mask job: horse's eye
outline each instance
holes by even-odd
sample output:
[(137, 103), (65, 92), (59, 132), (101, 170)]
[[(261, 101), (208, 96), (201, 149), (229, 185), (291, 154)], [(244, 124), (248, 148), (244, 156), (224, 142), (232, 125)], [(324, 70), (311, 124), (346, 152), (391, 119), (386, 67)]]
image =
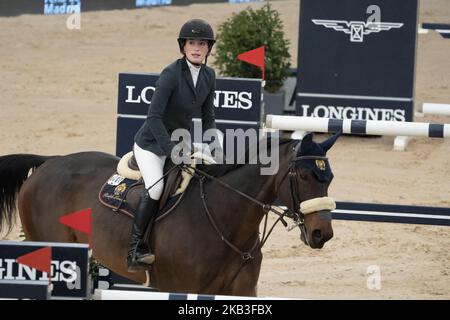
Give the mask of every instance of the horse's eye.
[(305, 173), (301, 173), (300, 171), (299, 175), (302, 180), (306, 180), (307, 179), (307, 175)]

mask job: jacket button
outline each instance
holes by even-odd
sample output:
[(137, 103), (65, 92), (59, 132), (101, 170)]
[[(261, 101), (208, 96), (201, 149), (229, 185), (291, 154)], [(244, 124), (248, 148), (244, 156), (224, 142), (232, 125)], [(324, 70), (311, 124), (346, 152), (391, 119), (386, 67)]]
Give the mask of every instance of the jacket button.
[(196, 102), (196, 100), (192, 100), (192, 104), (195, 104)]

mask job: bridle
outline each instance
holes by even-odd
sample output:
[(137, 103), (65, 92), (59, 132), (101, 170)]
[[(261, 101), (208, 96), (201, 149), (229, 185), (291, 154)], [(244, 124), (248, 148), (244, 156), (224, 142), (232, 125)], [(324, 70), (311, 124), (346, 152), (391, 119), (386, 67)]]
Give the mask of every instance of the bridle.
[[(218, 235), (230, 248), (241, 256), (244, 261), (254, 258), (253, 251), (257, 248), (259, 241), (259, 236), (249, 251), (244, 251), (240, 249), (225, 237), (215, 221), (206, 203), (206, 195), (204, 191), (204, 182), (206, 178), (219, 184), (235, 193), (260, 206), (265, 213), (265, 219), (263, 233), (261, 240), (261, 244), (259, 248), (261, 249), (269, 237), (276, 225), (280, 222), (290, 231), (298, 226), (303, 234), (306, 244), (309, 245), (308, 236), (304, 221), (306, 215), (314, 212), (303, 212), (300, 210), (302, 202), (299, 197), (297, 165), (297, 162), (303, 160), (326, 160), (329, 158), (322, 156), (297, 156), (290, 161), (288, 170), (283, 176), (276, 188), (276, 195), (278, 196), (280, 186), (289, 174), (292, 205), (293, 210), (288, 207), (285, 209), (270, 204), (266, 204), (247, 194), (231, 186), (217, 178), (195, 167), (180, 166), (181, 170), (185, 171), (192, 175), (199, 180), (200, 186), (200, 196), (202, 200), (203, 206), (210, 222)], [(269, 211), (279, 216), (266, 235), (268, 215)], [(285, 220), (285, 217), (292, 219), (295, 223), (290, 227)], [(293, 148), (294, 155), (297, 155), (301, 141)]]
[(300, 193), (298, 180), (297, 163), (298, 161), (307, 160), (321, 160), (325, 161), (329, 158), (322, 156), (299, 156), (291, 160), (288, 173), (289, 177), (291, 194), (292, 206), (293, 210), (289, 210), (289, 213), (292, 213), (292, 216), (287, 216), (292, 219), (293, 219), (295, 224), (293, 228), (298, 225), (304, 237), (306, 244), (309, 245), (307, 230), (304, 223), (306, 214), (313, 213), (311, 212), (307, 213), (303, 213), (300, 209), (302, 202), (299, 197)]
[[(327, 160), (327, 157), (321, 156), (297, 156), (302, 141), (299, 141), (293, 149), (295, 158), (290, 161), (289, 168), (280, 181), (276, 186), (275, 193), (278, 198), (279, 188), (288, 174), (289, 176), (292, 204), (292, 209), (266, 204), (247, 194), (231, 186), (217, 178), (207, 173), (202, 170), (192, 166), (178, 165), (173, 167), (157, 181), (147, 189), (147, 191), (176, 168), (179, 168), (198, 179), (200, 186), (200, 195), (204, 209), (212, 226), (222, 241), (235, 252), (241, 256), (242, 260), (234, 275), (228, 283), (224, 284), (222, 290), (231, 285), (237, 277), (244, 266), (249, 260), (254, 259), (253, 253), (257, 248), (261, 249), (278, 223), (281, 222), (289, 231), (298, 226), (303, 234), (305, 243), (309, 246), (307, 231), (305, 225), (305, 215), (317, 212), (324, 209), (329, 209), (331, 202), (335, 203), (329, 197), (311, 199), (302, 202), (299, 197), (297, 165), (297, 162), (303, 160)], [(205, 179), (209, 179), (219, 184), (235, 193), (260, 206), (264, 212), (265, 217), (263, 233), (260, 241), (259, 233), (251, 248), (247, 251), (243, 251), (226, 238), (218, 226), (207, 205), (206, 200), (206, 195), (204, 189), (204, 185)], [(266, 234), (267, 229), (268, 215), (269, 211), (279, 216), (270, 229)], [(328, 200), (328, 208), (324, 205), (306, 206), (317, 200), (325, 199)], [(294, 222), (293, 226), (288, 227), (285, 217), (292, 219)], [(302, 207), (306, 208), (304, 211)]]
[[(278, 223), (281, 222), (290, 231), (298, 226), (306, 244), (310, 245), (305, 224), (305, 216), (309, 214), (335, 210), (336, 205), (333, 199), (328, 197), (316, 198), (302, 201), (299, 197), (300, 193), (298, 179), (297, 162), (304, 160), (316, 160), (316, 164), (320, 170), (324, 170), (317, 163), (317, 161), (326, 161), (329, 159), (324, 156), (306, 155), (297, 155), (302, 142), (300, 141), (293, 147), (294, 157), (290, 162), (288, 169), (282, 176), (280, 181), (275, 186), (275, 191), (277, 198), (279, 193), (280, 187), (288, 175), (290, 186), (292, 205), (292, 209), (286, 206), (286, 209), (259, 201), (259, 200), (231, 186), (217, 178), (193, 166), (177, 165), (168, 170), (162, 177), (151, 186), (147, 188), (146, 192), (177, 168), (196, 178), (199, 182), (200, 188), (200, 195), (204, 209), (211, 224), (222, 241), (231, 249), (241, 256), (241, 262), (230, 281), (221, 286), (223, 290), (230, 286), (235, 280), (244, 266), (249, 260), (254, 259), (253, 253), (257, 248), (261, 249)], [(240, 249), (225, 237), (217, 224), (208, 207), (206, 201), (206, 195), (204, 189), (204, 184), (206, 179), (212, 180), (233, 192), (260, 206), (264, 212), (265, 217), (263, 233), (260, 239), (259, 232), (253, 245), (247, 252)], [(266, 235), (268, 218), (269, 211), (279, 216)], [(285, 220), (286, 217), (293, 220), (294, 224), (290, 228)]]

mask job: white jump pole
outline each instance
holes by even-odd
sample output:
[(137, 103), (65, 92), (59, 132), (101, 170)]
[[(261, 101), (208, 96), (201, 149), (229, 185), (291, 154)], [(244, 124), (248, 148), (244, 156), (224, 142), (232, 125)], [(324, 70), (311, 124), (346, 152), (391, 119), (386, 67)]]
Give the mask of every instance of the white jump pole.
[(107, 290), (96, 289), (93, 296), (94, 300), (290, 300), (290, 299), (270, 297), (257, 297), (239, 296), (217, 295), (209, 295), (187, 294), (178, 293), (158, 292), (136, 291)]
[(266, 125), (268, 128), (281, 130), (292, 131), (298, 130), (316, 132), (334, 132), (341, 131), (347, 134), (379, 135), (396, 136), (425, 137), (446, 138), (450, 138), (450, 124), (436, 124), (413, 122), (383, 121), (369, 120), (365, 121), (359, 120), (343, 119), (345, 120), (311, 117), (287, 116), (267, 115), (266, 120)]
[(425, 115), (426, 114), (445, 115), (450, 116), (450, 104), (429, 103), (423, 103), (422, 107), (422, 111)]

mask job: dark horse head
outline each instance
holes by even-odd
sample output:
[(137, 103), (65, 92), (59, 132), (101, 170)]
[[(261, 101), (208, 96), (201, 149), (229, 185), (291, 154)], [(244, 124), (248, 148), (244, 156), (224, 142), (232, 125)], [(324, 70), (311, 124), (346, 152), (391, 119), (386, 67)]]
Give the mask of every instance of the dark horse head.
[(328, 160), (325, 153), (333, 146), (340, 134), (338, 133), (331, 137), (327, 140), (320, 143), (313, 142), (313, 134), (307, 134), (302, 140), (292, 144), (292, 156), (289, 160), (288, 171), (282, 175), (283, 179), (277, 192), (282, 203), (286, 204), (290, 210), (289, 217), (295, 220), (301, 230), (301, 239), (312, 248), (322, 248), (326, 241), (330, 240), (333, 236), (333, 232), (331, 220), (331, 211), (335, 209), (335, 204), (334, 200), (328, 197), (328, 188), (333, 178), (333, 174)]

